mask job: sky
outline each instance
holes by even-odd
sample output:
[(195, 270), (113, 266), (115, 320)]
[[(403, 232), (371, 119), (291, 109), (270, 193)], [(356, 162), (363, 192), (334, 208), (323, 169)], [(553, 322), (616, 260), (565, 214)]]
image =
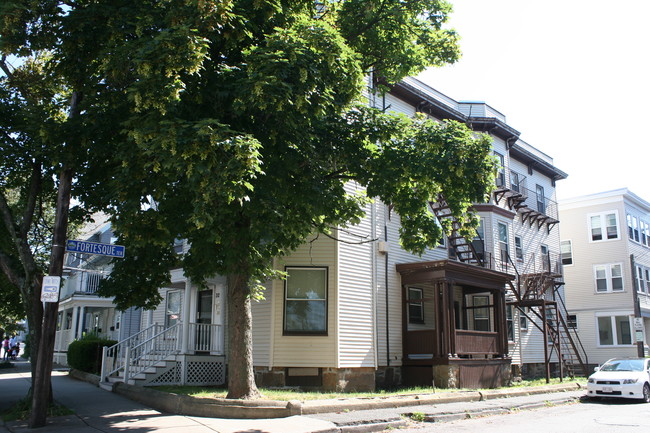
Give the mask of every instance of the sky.
[(557, 195), (559, 199), (626, 187), (650, 202), (650, 147), (646, 123), (650, 121), (650, 0), (619, 0), (615, 2), (598, 0), (449, 0), (455, 8), (448, 24), (460, 33), (463, 57), (454, 65), (430, 69), (417, 77), (437, 90), (458, 101), (483, 101), (504, 114), (509, 125), (521, 132), (520, 138), (553, 158), (555, 166), (568, 174), (568, 178), (557, 182)]

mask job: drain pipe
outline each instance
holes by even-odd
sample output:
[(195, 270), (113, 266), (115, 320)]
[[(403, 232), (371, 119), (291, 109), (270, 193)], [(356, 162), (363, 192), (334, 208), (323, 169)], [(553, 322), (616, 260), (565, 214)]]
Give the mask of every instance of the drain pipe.
[[(391, 366), (390, 347), (390, 333), (389, 310), (389, 272), (388, 274), (389, 256), (388, 249), (387, 247), (384, 253), (385, 264), (384, 268), (385, 290), (385, 305), (386, 337), (386, 344), (387, 366)], [(386, 206), (384, 206), (384, 241), (388, 247), (388, 237), (386, 215)]]

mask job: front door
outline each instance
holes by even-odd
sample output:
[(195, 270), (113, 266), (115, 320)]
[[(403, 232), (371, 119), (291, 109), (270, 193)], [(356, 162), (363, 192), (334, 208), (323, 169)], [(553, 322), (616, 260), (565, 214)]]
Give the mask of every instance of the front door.
[(198, 297), (196, 317), (196, 323), (195, 348), (197, 352), (210, 352), (212, 349), (212, 333), (211, 326), (212, 322), (213, 300), (213, 290), (203, 290), (198, 292)]

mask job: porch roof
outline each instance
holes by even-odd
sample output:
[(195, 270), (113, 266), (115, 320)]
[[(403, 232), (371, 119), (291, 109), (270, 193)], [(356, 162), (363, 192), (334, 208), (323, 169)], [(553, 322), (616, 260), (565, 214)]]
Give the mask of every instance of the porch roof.
[(403, 284), (428, 283), (437, 280), (444, 280), (461, 285), (465, 285), (491, 289), (505, 289), (505, 285), (516, 278), (513, 275), (493, 270), (452, 260), (440, 260), (433, 261), (405, 263), (396, 265), (396, 270), (400, 273)]

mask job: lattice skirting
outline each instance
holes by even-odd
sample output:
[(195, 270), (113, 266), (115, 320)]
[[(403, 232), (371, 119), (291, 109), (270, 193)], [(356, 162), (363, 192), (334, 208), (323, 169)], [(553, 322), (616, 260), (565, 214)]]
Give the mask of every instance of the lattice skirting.
[[(185, 360), (167, 361), (166, 367), (158, 367), (156, 373), (152, 375), (145, 381), (144, 385), (176, 385), (180, 384), (193, 385), (223, 385), (226, 381), (226, 366), (223, 357), (205, 356), (187, 356)], [(185, 378), (187, 378), (183, 384), (183, 367), (184, 363), (186, 367)]]
[(187, 364), (187, 379), (186, 383), (189, 385), (221, 385), (225, 383), (225, 363), (221, 360), (205, 360), (195, 361), (189, 358)]

